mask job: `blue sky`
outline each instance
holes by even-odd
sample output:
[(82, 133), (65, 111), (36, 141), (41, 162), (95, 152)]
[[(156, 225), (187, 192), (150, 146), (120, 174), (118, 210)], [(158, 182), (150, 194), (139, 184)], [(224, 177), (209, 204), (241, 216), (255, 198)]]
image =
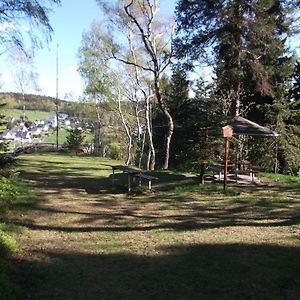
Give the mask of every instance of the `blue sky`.
[[(56, 54), (57, 44), (59, 45), (58, 49), (59, 65), (58, 71), (59, 82), (58, 86), (59, 98), (63, 99), (66, 94), (71, 93), (77, 96), (81, 94), (83, 89), (83, 83), (77, 71), (78, 60), (77, 55), (80, 46), (83, 31), (88, 31), (93, 20), (101, 20), (101, 12), (95, 0), (62, 0), (62, 5), (59, 7), (54, 7), (54, 11), (50, 15), (50, 21), (54, 31), (52, 38), (52, 42), (47, 46), (46, 44), (42, 50), (39, 50), (35, 58), (36, 71), (39, 75), (38, 83), (41, 90), (40, 94), (56, 97)], [(0, 69), (2, 85), (2, 90), (7, 91), (18, 91), (11, 78), (12, 69), (8, 64), (5, 57), (1, 55), (0, 60)], [(176, 0), (159, 0), (161, 10), (169, 14), (173, 14)], [(28, 90), (24, 92), (30, 93), (35, 91)]]
[[(93, 20), (101, 20), (101, 12), (95, 0), (62, 0), (62, 5), (59, 7), (54, 7), (54, 11), (50, 15), (51, 24), (54, 30), (51, 43), (43, 49), (38, 51), (35, 60), (36, 71), (39, 75), (38, 83), (41, 90), (40, 94), (56, 97), (56, 54), (57, 44), (59, 44), (58, 52), (59, 54), (59, 98), (63, 99), (65, 95), (70, 93), (75, 95), (75, 98), (82, 94), (83, 88), (83, 83), (77, 71), (78, 60), (77, 55), (80, 46), (83, 31), (88, 31)], [(19, 91), (13, 82), (12, 76), (13, 69), (7, 61), (6, 57), (2, 55), (0, 58), (0, 68), (2, 87), (2, 91)], [(162, 13), (172, 16), (174, 11), (176, 0), (159, 0)], [(299, 37), (293, 40), (293, 47), (299, 47)], [(24, 90), (28, 93), (36, 93), (32, 90)]]

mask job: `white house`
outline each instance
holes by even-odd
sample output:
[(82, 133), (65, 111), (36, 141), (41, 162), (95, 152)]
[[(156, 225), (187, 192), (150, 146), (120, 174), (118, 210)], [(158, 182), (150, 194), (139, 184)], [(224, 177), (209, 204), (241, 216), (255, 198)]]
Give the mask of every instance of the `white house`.
[(23, 143), (30, 143), (31, 141), (31, 137), (29, 132), (27, 132), (17, 131), (15, 137), (14, 141), (19, 141)]
[(37, 136), (41, 134), (42, 130), (39, 126), (34, 126), (30, 128), (29, 131), (30, 132), (32, 136)]
[(56, 127), (57, 125), (57, 121), (56, 116), (52, 117), (49, 117), (46, 121), (46, 122), (49, 126)]
[(63, 120), (67, 119), (68, 118), (68, 114), (60, 112), (58, 114), (58, 119)]
[(10, 140), (14, 140), (15, 136), (15, 130), (11, 129), (13, 130), (5, 130), (1, 135), (2, 139)]

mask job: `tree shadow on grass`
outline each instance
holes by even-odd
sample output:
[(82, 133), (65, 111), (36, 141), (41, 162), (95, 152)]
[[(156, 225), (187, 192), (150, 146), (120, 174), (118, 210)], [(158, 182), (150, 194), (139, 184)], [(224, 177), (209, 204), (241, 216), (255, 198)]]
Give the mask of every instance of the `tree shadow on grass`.
[(18, 273), (17, 280), (20, 286), (19, 299), (53, 300), (57, 299), (72, 300), (116, 299), (145, 300), (150, 299), (256, 299), (300, 299), (300, 249), (267, 245), (228, 244), (204, 244), (192, 246), (182, 246), (158, 249), (159, 254), (152, 256), (134, 255), (125, 253), (117, 254), (97, 254), (49, 252), (43, 252), (43, 259), (38, 259), (34, 261), (23, 259), (18, 261)]

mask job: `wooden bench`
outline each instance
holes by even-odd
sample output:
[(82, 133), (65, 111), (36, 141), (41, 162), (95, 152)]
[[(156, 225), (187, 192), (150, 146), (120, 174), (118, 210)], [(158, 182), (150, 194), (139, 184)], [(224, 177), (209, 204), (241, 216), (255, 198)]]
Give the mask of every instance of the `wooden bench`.
[(250, 166), (250, 175), (252, 179), (252, 183), (253, 181), (254, 183), (255, 177), (258, 177), (258, 173), (262, 171), (262, 168), (258, 166)]
[(139, 180), (139, 185), (140, 187), (142, 183), (142, 179), (144, 179), (148, 181), (148, 187), (150, 191), (152, 188), (152, 180), (157, 180), (158, 178), (143, 173), (141, 170), (134, 168), (126, 166), (118, 165), (112, 165), (113, 174), (112, 179), (114, 185), (115, 178), (114, 180), (115, 171), (118, 170), (122, 171), (124, 173), (122, 174), (127, 174), (127, 184), (128, 192), (130, 192), (131, 191), (132, 179), (138, 178)]
[(140, 188), (142, 184), (142, 179), (144, 179), (148, 181), (148, 188), (150, 192), (152, 188), (152, 180), (158, 180), (158, 178), (156, 177), (141, 173), (137, 174), (134, 174), (134, 178), (135, 177), (139, 179), (139, 184)]

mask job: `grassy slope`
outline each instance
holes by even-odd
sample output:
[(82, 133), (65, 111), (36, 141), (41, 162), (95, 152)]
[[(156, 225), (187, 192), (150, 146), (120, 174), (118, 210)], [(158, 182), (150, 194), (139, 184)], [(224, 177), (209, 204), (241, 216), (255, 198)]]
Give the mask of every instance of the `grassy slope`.
[[(59, 145), (63, 144), (66, 142), (66, 138), (69, 134), (68, 130), (66, 129), (62, 129), (60, 130), (59, 131)], [(56, 133), (55, 129), (54, 129), (51, 134), (47, 137), (45, 138), (43, 142), (47, 143), (51, 143), (55, 144), (56, 142)], [(89, 133), (86, 133), (84, 143), (92, 143), (93, 139), (93, 135)]]
[[(30, 110), (26, 110), (25, 113), (29, 121), (42, 120), (47, 119), (48, 117), (52, 117), (56, 114), (54, 112), (36, 111)], [(4, 108), (3, 113), (6, 117), (6, 118), (10, 117), (10, 118), (12, 117), (16, 119), (19, 119), (21, 115), (22, 117), (23, 112), (22, 110), (16, 109), (5, 109)]]
[[(19, 283), (23, 289), (19, 299), (230, 299), (300, 299), (300, 249), (299, 236), (300, 188), (299, 184), (247, 190), (234, 190), (224, 196), (214, 184), (203, 189), (195, 186), (192, 178), (166, 172), (158, 173), (160, 179), (155, 188), (156, 192), (144, 195), (127, 195), (112, 187), (110, 164), (115, 162), (89, 157), (54, 155), (33, 155), (20, 157), (20, 170), (41, 201), (28, 210), (21, 206), (8, 217), (12, 226), (22, 229), (22, 234), (15, 232), (15, 237), (23, 248), (17, 258), (19, 263)], [(122, 181), (121, 176), (117, 176), (118, 181)]]

